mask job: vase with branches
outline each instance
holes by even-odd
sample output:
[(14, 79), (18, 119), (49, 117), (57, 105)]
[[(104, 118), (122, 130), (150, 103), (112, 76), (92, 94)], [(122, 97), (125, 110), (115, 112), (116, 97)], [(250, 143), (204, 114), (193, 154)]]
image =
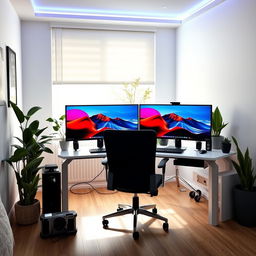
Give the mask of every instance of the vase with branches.
[(140, 78), (138, 78), (133, 81), (129, 83), (130, 82), (127, 82), (123, 83), (123, 89), (125, 96), (125, 101), (131, 104), (139, 103), (143, 103), (147, 101), (151, 96), (152, 90), (149, 88), (144, 89), (140, 88), (141, 83)]

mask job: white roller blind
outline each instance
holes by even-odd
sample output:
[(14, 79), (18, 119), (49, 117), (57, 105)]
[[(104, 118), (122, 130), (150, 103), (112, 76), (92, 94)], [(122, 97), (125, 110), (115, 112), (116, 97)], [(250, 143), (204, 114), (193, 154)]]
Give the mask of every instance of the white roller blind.
[(142, 83), (154, 84), (154, 32), (148, 32), (121, 31), (76, 29), (62, 28), (52, 28), (52, 52), (53, 84), (91, 84), (95, 83), (102, 84), (114, 84), (132, 81), (137, 78), (140, 78)]

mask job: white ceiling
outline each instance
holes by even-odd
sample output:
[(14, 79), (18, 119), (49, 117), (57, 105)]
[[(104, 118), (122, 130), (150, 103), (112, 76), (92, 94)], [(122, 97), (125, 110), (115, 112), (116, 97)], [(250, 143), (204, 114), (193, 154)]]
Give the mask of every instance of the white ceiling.
[(19, 16), (23, 20), (53, 20), (87, 22), (117, 22), (132, 22), (153, 23), (173, 25), (177, 26), (187, 19), (199, 14), (204, 11), (226, 0), (10, 0)]

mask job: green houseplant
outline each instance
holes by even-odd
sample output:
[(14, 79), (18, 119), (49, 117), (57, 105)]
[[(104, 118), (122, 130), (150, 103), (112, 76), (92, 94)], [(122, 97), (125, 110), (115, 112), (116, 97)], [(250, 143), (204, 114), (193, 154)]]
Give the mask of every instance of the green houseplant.
[(59, 143), (62, 151), (67, 151), (68, 149), (69, 143), (70, 142), (65, 140), (65, 133), (63, 129), (63, 127), (65, 120), (65, 115), (61, 115), (58, 119), (50, 117), (46, 120), (52, 124), (52, 127), (55, 132), (54, 134), (57, 135), (58, 140), (59, 138)]
[(252, 227), (256, 226), (256, 188), (254, 185), (256, 179), (256, 175), (254, 172), (254, 170), (251, 157), (250, 156), (249, 149), (247, 148), (244, 154), (242, 152), (240, 148), (236, 139), (233, 136), (232, 138), (236, 146), (237, 156), (237, 161), (232, 160), (232, 163), (239, 177), (240, 183), (234, 187), (234, 205), (235, 217), (238, 222), (242, 225)]
[(227, 126), (228, 123), (224, 123), (223, 120), (221, 113), (218, 107), (216, 107), (214, 111), (212, 113), (212, 147), (215, 149), (221, 149), (221, 145), (223, 140), (223, 136), (221, 136), (221, 132), (223, 128)]
[[(15, 205), (15, 214), (17, 223), (22, 224), (31, 224), (38, 221), (40, 210), (40, 203), (35, 198), (37, 192), (39, 179), (39, 171), (42, 167), (40, 165), (45, 157), (41, 156), (43, 152), (52, 153), (51, 149), (45, 146), (51, 141), (51, 136), (43, 135), (43, 133), (47, 127), (43, 128), (39, 128), (39, 121), (35, 120), (31, 121), (31, 117), (41, 108), (37, 106), (32, 107), (25, 115), (15, 103), (11, 102), (10, 103), (18, 121), (21, 132), (21, 137), (14, 137), (19, 143), (11, 145), (14, 149), (12, 154), (6, 161), (11, 167), (14, 170), (18, 186), (19, 200)], [(35, 208), (30, 206), (36, 205)]]

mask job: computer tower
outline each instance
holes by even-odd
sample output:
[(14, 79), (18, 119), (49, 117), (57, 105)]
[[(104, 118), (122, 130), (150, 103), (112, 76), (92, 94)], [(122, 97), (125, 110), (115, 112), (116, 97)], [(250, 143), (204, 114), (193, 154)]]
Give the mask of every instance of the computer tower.
[(42, 174), (42, 194), (43, 210), (42, 208), (43, 213), (51, 213), (60, 212), (61, 210), (61, 177), (60, 173), (57, 169), (57, 165), (46, 165), (44, 170)]

